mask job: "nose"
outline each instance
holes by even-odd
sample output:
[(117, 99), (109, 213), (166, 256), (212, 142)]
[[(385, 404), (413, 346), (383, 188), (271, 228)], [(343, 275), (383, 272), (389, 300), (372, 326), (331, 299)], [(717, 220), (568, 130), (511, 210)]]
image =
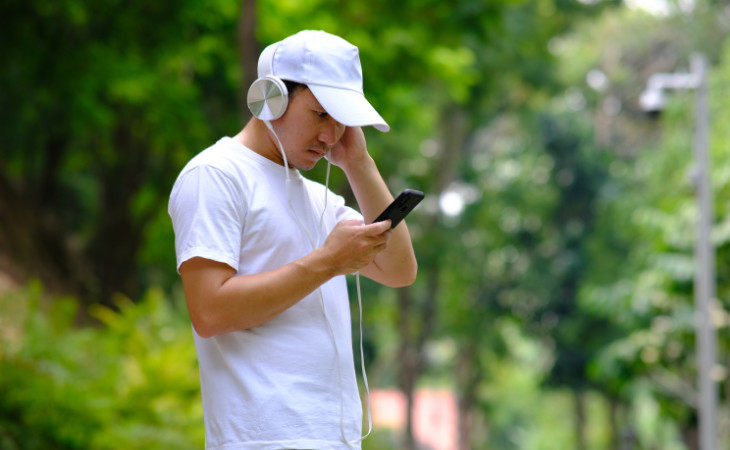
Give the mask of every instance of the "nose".
[(326, 124), (324, 124), (319, 134), (319, 140), (330, 147), (334, 146), (341, 138), (345, 131), (346, 127), (342, 124), (330, 117)]

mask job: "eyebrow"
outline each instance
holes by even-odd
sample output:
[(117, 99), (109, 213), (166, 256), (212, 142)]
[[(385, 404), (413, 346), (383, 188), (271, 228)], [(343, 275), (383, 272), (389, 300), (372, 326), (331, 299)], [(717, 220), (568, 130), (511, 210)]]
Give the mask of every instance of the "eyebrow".
[(310, 102), (310, 106), (312, 109), (316, 109), (321, 110), (325, 112), (327, 112), (327, 110), (319, 103), (317, 99), (313, 96), (312, 100)]

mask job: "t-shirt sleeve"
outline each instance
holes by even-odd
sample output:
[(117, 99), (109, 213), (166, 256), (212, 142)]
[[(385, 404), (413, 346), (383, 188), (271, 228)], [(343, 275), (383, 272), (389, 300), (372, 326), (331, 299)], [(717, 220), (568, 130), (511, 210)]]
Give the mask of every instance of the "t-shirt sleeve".
[(193, 168), (180, 176), (173, 187), (168, 208), (175, 234), (175, 243), (178, 272), (182, 263), (194, 257), (200, 257), (224, 263), (238, 270), (241, 244), (241, 236), (245, 210), (243, 194), (226, 174), (216, 168), (203, 165)]
[(336, 213), (336, 218), (335, 222), (350, 220), (355, 220), (364, 221), (363, 217), (360, 212), (350, 207), (345, 204), (345, 200), (342, 196), (334, 194), (331, 190), (329, 194), (332, 199), (331, 201), (333, 205), (334, 209)]

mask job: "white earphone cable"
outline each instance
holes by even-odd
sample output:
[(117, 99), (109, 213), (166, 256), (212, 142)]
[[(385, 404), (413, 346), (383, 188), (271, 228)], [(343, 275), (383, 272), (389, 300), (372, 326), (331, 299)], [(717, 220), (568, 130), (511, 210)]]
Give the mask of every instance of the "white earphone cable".
[[(316, 241), (315, 242), (307, 229), (298, 216), (292, 203), (291, 190), (291, 176), (287, 157), (282, 144), (270, 121), (264, 119), (264, 122), (274, 136), (280, 148), (283, 160), (286, 179), (287, 202), (294, 215), (295, 218), (300, 228), (305, 234), (313, 250), (318, 247), (321, 236), (321, 231), (322, 219), (320, 219), (320, 228), (319, 228)], [(327, 192), (325, 192), (325, 208), (326, 206), (326, 196)], [(321, 216), (324, 217), (324, 209)]]
[[(340, 387), (340, 429), (343, 442), (349, 445), (357, 445), (371, 434), (372, 427), (371, 401), (364, 359), (362, 299), (360, 284), (360, 273), (355, 272), (359, 312), (359, 321), (361, 366), (367, 398), (368, 432), (357, 439), (351, 441), (347, 439), (344, 427), (344, 394), (343, 377), (339, 349), (333, 327), (328, 317), (321, 286), (317, 289), (324, 317), (333, 340)], [(331, 164), (328, 158), (326, 172), (324, 206), (320, 217), (316, 241), (314, 241), (304, 225), (299, 218), (292, 203), (290, 181), (290, 172), (286, 155), (282, 144), (270, 121), (264, 120), (265, 124), (275, 137), (282, 154), (286, 176), (287, 201), (300, 228), (305, 234), (313, 250), (319, 247), (321, 238), (322, 227), (327, 205), (329, 180)]]

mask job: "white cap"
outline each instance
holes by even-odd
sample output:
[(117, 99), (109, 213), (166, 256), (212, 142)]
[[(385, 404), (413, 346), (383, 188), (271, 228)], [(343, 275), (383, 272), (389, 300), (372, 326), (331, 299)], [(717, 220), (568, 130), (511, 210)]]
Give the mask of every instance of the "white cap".
[(324, 109), (336, 120), (345, 126), (366, 126), (371, 125), (383, 132), (389, 131), (390, 127), (366, 99), (363, 92), (363, 80), (358, 48), (339, 37), (322, 31), (304, 30), (269, 46), (263, 51), (259, 59), (258, 68), (258, 78), (270, 75), (286, 80), (306, 84)]

